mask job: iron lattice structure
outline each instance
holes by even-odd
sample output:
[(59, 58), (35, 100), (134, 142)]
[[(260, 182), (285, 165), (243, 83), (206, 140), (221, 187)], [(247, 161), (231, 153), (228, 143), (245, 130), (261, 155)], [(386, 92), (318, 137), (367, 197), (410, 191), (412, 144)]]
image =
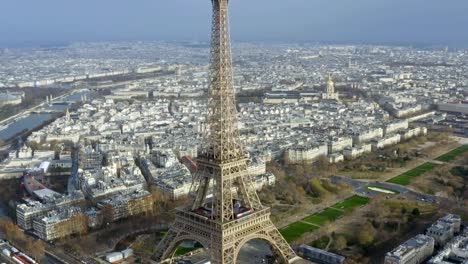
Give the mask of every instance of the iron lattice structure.
[(233, 84), (232, 62), (228, 18), (228, 0), (212, 0), (213, 10), (211, 59), (208, 113), (204, 130), (204, 144), (197, 158), (198, 171), (195, 176), (193, 189), (194, 199), (192, 204), (184, 208), (177, 209), (175, 221), (168, 232), (157, 247), (154, 258), (162, 263), (170, 263), (179, 244), (185, 240), (193, 240), (202, 244), (210, 253), (211, 263), (218, 264), (235, 264), (239, 251), (245, 243), (253, 239), (261, 239), (266, 241), (270, 244), (279, 263), (291, 263), (298, 258), (295, 253), (270, 220), (270, 209), (262, 205), (256, 193), (253, 180), (248, 174), (246, 153), (239, 136), (237, 114)]

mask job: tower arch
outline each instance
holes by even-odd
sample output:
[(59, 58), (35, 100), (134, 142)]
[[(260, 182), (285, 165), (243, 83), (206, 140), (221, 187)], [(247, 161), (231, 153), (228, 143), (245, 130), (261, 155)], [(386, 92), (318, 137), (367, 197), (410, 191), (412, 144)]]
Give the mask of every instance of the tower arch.
[(251, 241), (258, 240), (262, 241), (266, 243), (271, 247), (272, 251), (273, 254), (278, 261), (283, 264), (289, 263), (289, 261), (287, 257), (283, 254), (283, 252), (278, 246), (271, 236), (268, 235), (263, 233), (250, 234), (252, 235), (247, 236), (240, 241), (238, 243), (235, 249), (234, 254), (234, 263), (237, 263), (238, 258), (242, 248), (249, 242)]
[(173, 263), (173, 260), (178, 247), (185, 241), (194, 241), (201, 244), (204, 249), (208, 249), (211, 247), (210, 246), (209, 242), (205, 241), (199, 237), (194, 236), (189, 234), (186, 234), (178, 236), (173, 240), (171, 242), (163, 253), (162, 256), (162, 260), (166, 260), (166, 263)]

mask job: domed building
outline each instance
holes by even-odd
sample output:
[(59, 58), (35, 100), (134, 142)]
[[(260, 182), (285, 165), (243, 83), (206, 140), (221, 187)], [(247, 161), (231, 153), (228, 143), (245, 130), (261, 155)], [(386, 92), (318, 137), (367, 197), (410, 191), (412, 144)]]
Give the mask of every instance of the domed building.
[(322, 98), (326, 100), (339, 100), (339, 95), (336, 91), (335, 93), (335, 85), (332, 79), (332, 78), (331, 74), (329, 74), (327, 83), (326, 92), (327, 93), (322, 94)]

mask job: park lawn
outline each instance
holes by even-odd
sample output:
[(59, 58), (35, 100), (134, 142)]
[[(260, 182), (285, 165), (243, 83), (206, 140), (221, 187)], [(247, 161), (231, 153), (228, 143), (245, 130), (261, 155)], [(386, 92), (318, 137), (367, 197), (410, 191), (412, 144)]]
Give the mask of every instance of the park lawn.
[(357, 207), (367, 204), (369, 202), (369, 198), (355, 195), (337, 204), (322, 211), (309, 216), (301, 220), (302, 221), (295, 222), (281, 229), (280, 228), (280, 232), (286, 240), (287, 242), (291, 242), (299, 238), (305, 233), (314, 231), (318, 229), (327, 223), (335, 221), (345, 213), (344, 211), (350, 211)]
[(413, 169), (402, 174), (387, 181), (388, 182), (401, 185), (409, 185), (412, 179), (413, 179), (433, 169), (439, 165), (432, 163), (425, 163)]
[(196, 242), (195, 247), (190, 247), (188, 248), (179, 246), (176, 250), (175, 255), (176, 256), (181, 256), (193, 251), (198, 250), (196, 249), (202, 248), (202, 245)]
[(332, 208), (333, 208), (346, 211), (351, 211), (357, 207), (358, 207), (368, 204), (370, 199), (366, 197), (355, 195), (343, 201), (332, 206)]
[(318, 227), (301, 222), (295, 222), (280, 230), (280, 232), (285, 239), (288, 243), (293, 241), (300, 237), (301, 235), (305, 233), (314, 231), (314, 230), (318, 229)]
[(443, 155), (439, 156), (436, 160), (444, 162), (449, 162), (453, 160), (458, 156), (468, 151), (468, 145), (463, 145)]
[(413, 179), (433, 169), (438, 166), (438, 164), (430, 163), (425, 163), (413, 169), (393, 178), (387, 181), (387, 182), (405, 186), (410, 184)]
[(175, 253), (175, 256), (181, 256), (186, 254), (190, 252), (195, 250), (195, 248), (190, 248), (178, 247)]
[(321, 226), (325, 225), (326, 223), (335, 221), (338, 218), (343, 215), (343, 212), (336, 209), (330, 208), (328, 208), (318, 213), (312, 215), (303, 219), (303, 221), (313, 224)]

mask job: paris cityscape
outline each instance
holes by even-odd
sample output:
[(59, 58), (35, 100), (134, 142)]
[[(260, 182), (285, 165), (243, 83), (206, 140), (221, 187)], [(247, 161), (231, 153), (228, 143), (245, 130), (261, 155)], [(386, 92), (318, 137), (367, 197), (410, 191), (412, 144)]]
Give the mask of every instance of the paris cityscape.
[[(233, 264), (262, 263), (375, 264), (467, 264), (468, 257), (468, 37), (456, 35), (459, 43), (425, 40), (373, 41), (366, 32), (349, 41), (283, 39), (279, 41), (237, 39), (236, 23), (241, 24), (242, 1), (206, 0), (203, 5), (206, 37), (199, 39), (108, 39), (72, 40), (59, 44), (16, 45), (0, 43), (0, 263), (32, 264), (119, 263)], [(444, 11), (466, 7), (465, 3), (455, 0), (452, 7), (439, 7)], [(191, 24), (195, 18), (187, 15), (178, 23)], [(177, 1), (167, 9), (184, 5)], [(430, 10), (436, 10), (436, 3), (429, 4)], [(456, 20), (456, 11), (447, 20)], [(309, 8), (319, 3), (303, 4)]]

